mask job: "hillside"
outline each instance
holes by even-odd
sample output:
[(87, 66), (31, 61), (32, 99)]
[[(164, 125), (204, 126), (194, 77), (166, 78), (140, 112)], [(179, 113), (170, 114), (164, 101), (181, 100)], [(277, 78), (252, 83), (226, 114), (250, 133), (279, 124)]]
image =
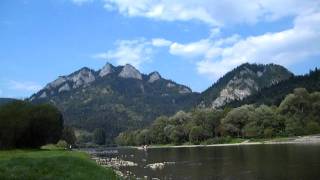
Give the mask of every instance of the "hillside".
[(279, 105), (281, 101), (286, 95), (290, 93), (296, 88), (302, 87), (307, 89), (310, 92), (320, 91), (320, 72), (317, 68), (313, 71), (310, 71), (310, 73), (305, 75), (298, 76), (294, 76), (288, 79), (270, 87), (265, 88), (253, 95), (243, 99), (244, 100), (230, 102), (230, 103), (226, 105), (232, 107), (237, 107), (246, 104), (256, 104), (261, 105), (259, 104), (274, 105)]
[(0, 106), (13, 101), (16, 99), (8, 98), (0, 98)]
[(170, 80), (165, 79), (157, 72), (153, 72), (147, 75), (141, 73), (131, 65), (119, 66), (116, 67), (110, 64), (106, 64), (103, 68), (97, 71), (87, 68), (83, 68), (67, 76), (61, 76), (54, 81), (46, 85), (46, 87), (30, 97), (28, 100), (34, 103), (51, 103), (58, 107), (64, 116), (66, 124), (81, 129), (92, 131), (96, 128), (104, 128), (107, 134), (108, 139), (110, 140), (124, 130), (140, 128), (150, 124), (152, 120), (161, 115), (171, 115), (179, 110), (191, 108), (199, 94), (192, 92), (190, 88), (176, 83)]
[(235, 100), (241, 100), (248, 96), (249, 96), (258, 92), (263, 88), (271, 86), (289, 78), (293, 76), (293, 74), (283, 67), (279, 65), (271, 64), (264, 65), (260, 64), (253, 64), (245, 63), (229, 72), (221, 78), (215, 83), (201, 94), (200, 99), (199, 106), (217, 108), (223, 106), (228, 103)]

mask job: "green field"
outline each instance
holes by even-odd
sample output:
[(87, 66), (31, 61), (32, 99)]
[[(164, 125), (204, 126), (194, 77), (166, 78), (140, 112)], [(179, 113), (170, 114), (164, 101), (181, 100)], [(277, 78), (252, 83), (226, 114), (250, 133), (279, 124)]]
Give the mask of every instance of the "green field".
[(60, 150), (13, 150), (9, 151), (0, 151), (0, 180), (13, 179), (35, 180), (42, 179), (52, 179), (57, 180), (61, 179), (88, 180), (108, 180), (119, 179), (116, 175), (111, 169), (107, 169), (97, 165), (94, 161), (90, 160), (88, 154), (81, 152), (68, 151)]

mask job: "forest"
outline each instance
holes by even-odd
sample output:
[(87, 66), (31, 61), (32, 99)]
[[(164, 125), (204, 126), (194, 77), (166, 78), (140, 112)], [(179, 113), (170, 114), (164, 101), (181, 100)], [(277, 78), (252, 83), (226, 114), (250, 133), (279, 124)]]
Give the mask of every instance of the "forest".
[(192, 144), (205, 144), (226, 143), (236, 138), (244, 138), (248, 139), (255, 138), (266, 138), (294, 136), (320, 133), (320, 92), (309, 93), (305, 88), (296, 88), (292, 93), (287, 95), (281, 102), (279, 106), (255, 105), (245, 105), (235, 108), (226, 107), (223, 109), (194, 109), (189, 112), (180, 111), (170, 117), (162, 116), (157, 118), (148, 128), (120, 133), (116, 139), (117, 145), (133, 145), (156, 144), (174, 144), (178, 145), (187, 143)]

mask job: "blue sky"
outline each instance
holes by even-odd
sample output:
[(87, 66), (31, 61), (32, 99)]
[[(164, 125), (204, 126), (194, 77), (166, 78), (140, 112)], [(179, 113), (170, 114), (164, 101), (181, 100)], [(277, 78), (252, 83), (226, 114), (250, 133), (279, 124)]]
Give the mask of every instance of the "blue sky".
[(189, 86), (195, 91), (203, 91), (226, 72), (239, 65), (246, 62), (257, 63), (274, 63), (283, 65), (296, 74), (303, 74), (320, 65), (320, 0), (284, 0), (280, 1), (272, 0), (241, 0), (237, 1), (223, 0), (216, 1), (211, 0), (67, 0), (0, 0), (0, 97), (14, 97), (21, 98), (29, 96), (60, 75), (67, 75), (84, 66), (98, 70), (108, 61), (115, 65), (132, 64), (145, 74), (157, 70), (164, 77)]

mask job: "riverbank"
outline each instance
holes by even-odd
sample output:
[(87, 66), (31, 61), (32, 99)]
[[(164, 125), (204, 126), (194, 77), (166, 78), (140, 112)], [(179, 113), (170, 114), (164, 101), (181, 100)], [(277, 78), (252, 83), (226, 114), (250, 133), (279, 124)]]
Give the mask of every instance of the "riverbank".
[(98, 165), (93, 161), (92, 161), (87, 153), (81, 152), (70, 151), (60, 150), (9, 150), (5, 151), (0, 151), (0, 179), (69, 179), (73, 180), (84, 179), (90, 179), (94, 180), (103, 179), (107, 179), (114, 180), (118, 179), (117, 175), (109, 168), (105, 168)]
[[(267, 139), (256, 139), (252, 140), (248, 139), (243, 139), (243, 141), (239, 143), (235, 143), (215, 144), (210, 144), (202, 145), (204, 144), (196, 145), (191, 145), (187, 144), (181, 145), (152, 145), (148, 146), (148, 149), (161, 148), (182, 148), (191, 147), (189, 148), (196, 147), (201, 147), (230, 146), (248, 145), (252, 145), (271, 144), (320, 144), (320, 135), (310, 135), (306, 136), (288, 137), (279, 138)], [(130, 148), (133, 148), (142, 149), (140, 146), (130, 146)]]

